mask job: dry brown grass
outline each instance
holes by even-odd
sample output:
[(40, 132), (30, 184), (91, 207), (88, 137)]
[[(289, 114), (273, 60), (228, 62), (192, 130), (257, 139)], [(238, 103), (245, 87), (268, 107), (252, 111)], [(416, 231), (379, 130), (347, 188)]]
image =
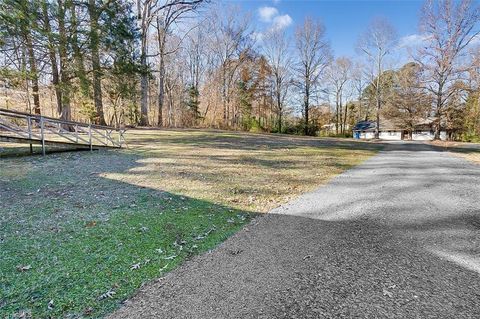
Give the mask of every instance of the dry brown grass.
[(437, 146), (441, 147), (450, 152), (450, 154), (463, 158), (467, 160), (475, 163), (480, 164), (480, 147), (475, 143), (460, 142), (452, 141), (431, 141), (430, 143)]
[(221, 132), (210, 131), (178, 130), (131, 130), (126, 134), (130, 152), (140, 153), (142, 157), (134, 168), (122, 173), (107, 173), (104, 177), (150, 188), (163, 190), (173, 193), (222, 204), (237, 208), (260, 212), (266, 212), (300, 194), (325, 183), (334, 176), (364, 160), (375, 153), (373, 145), (342, 140)]
[(477, 164), (480, 164), (480, 153), (476, 152), (471, 152), (473, 153), (454, 153), (454, 155), (459, 156), (469, 161), (473, 162)]
[[(0, 267), (4, 284), (0, 286), (0, 318), (18, 317), (24, 310), (34, 318), (70, 318), (84, 317), (86, 308), (91, 317), (100, 317), (118, 307), (122, 301), (132, 296), (141, 285), (179, 266), (188, 258), (212, 249), (241, 228), (254, 216), (251, 212), (265, 212), (299, 194), (325, 183), (333, 176), (371, 156), (379, 145), (342, 140), (190, 130), (186, 131), (132, 130), (127, 133), (129, 149), (92, 152), (75, 152), (30, 156), (28, 145), (0, 144)], [(116, 295), (106, 299), (98, 298), (110, 290)], [(18, 266), (32, 267), (19, 274)], [(56, 301), (53, 310), (47, 307), (51, 299)], [(132, 270), (132, 265), (142, 265), (139, 269)]]

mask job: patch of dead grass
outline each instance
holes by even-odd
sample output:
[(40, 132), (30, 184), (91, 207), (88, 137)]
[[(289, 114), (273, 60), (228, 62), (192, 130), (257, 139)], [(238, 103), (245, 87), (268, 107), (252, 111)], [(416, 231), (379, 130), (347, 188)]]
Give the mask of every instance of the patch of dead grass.
[(462, 157), (463, 158), (471, 162), (478, 164), (480, 164), (480, 153), (478, 152), (472, 152), (468, 153), (452, 153), (456, 156)]
[(477, 143), (472, 143), (452, 141), (431, 141), (430, 143), (436, 146), (441, 147), (450, 152), (454, 156), (460, 157), (474, 163), (480, 164), (480, 148)]
[(359, 163), (375, 153), (374, 150), (365, 150), (363, 144), (352, 142), (349, 146), (335, 141), (314, 138), (199, 131), (131, 130), (127, 134), (130, 151), (142, 154), (142, 158), (133, 169), (119, 173), (105, 173), (104, 177), (150, 188), (157, 189), (223, 204), (237, 208), (262, 212), (266, 212), (300, 194), (325, 183), (334, 176)]

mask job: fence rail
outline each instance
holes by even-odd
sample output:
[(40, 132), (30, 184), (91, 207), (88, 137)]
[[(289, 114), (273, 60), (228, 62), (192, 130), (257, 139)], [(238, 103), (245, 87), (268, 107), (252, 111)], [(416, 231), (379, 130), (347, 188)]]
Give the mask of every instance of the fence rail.
[(46, 144), (66, 144), (84, 147), (88, 147), (92, 150), (99, 147), (121, 148), (125, 143), (124, 135), (126, 130), (112, 127), (70, 121), (32, 114), (25, 113), (3, 109), (0, 108), (0, 138), (13, 141), (17, 141), (30, 144), (30, 148), (32, 151), (32, 144), (40, 144), (42, 147), (42, 154), (45, 156)]

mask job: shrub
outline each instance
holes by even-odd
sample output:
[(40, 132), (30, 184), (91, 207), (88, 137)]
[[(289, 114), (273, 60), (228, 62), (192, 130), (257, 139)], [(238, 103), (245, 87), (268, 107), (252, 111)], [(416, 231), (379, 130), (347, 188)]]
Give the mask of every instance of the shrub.
[(265, 132), (265, 130), (264, 128), (257, 119), (253, 118), (251, 118), (249, 122), (249, 131), (252, 132), (256, 133)]

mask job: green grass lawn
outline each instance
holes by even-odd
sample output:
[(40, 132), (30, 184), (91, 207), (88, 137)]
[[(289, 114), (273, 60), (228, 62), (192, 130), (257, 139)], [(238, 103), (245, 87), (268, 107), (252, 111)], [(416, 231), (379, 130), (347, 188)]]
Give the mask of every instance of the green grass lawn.
[(0, 145), (0, 244), (0, 318), (9, 317), (100, 317), (116, 308), (144, 283), (162, 276), (190, 257), (213, 248), (245, 225), (253, 217), (327, 181), (333, 176), (371, 156), (377, 150), (374, 144), (341, 141), (204, 131), (133, 131), (129, 133), (129, 150), (49, 154), (46, 158), (39, 156), (14, 156), (12, 145)]

